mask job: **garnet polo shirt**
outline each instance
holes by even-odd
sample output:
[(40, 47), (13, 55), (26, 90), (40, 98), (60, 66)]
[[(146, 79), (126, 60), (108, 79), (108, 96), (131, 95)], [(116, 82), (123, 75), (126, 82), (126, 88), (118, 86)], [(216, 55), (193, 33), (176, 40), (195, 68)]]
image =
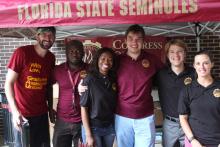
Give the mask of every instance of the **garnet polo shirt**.
[(199, 141), (204, 145), (215, 145), (220, 144), (220, 81), (216, 81), (207, 87), (204, 87), (197, 82), (198, 81), (193, 81), (192, 84), (187, 85), (181, 92), (179, 101), (178, 110), (180, 115), (185, 115), (186, 113), (189, 117), (189, 123), (193, 133), (195, 137)]
[[(80, 97), (77, 91), (77, 87), (80, 80), (82, 78), (85, 76), (87, 67), (88, 67), (87, 64), (83, 64), (80, 69), (75, 70), (71, 70), (70, 72), (73, 80), (77, 81), (77, 83), (74, 87), (74, 95), (73, 92), (73, 87), (70, 80), (68, 73), (68, 69), (67, 63), (64, 63), (55, 67), (54, 76), (56, 82), (58, 83), (59, 87), (59, 97), (57, 107), (57, 117), (67, 122), (78, 123), (76, 122), (81, 122), (81, 114), (79, 102), (80, 101)], [(75, 102), (75, 107), (73, 107), (73, 97)], [(76, 80), (74, 79), (79, 78)]]
[(166, 115), (177, 118), (179, 117), (178, 108), (178, 102), (180, 91), (183, 87), (191, 82), (194, 78), (195, 73), (194, 72), (194, 68), (185, 66), (185, 70), (179, 74), (177, 75), (172, 71), (171, 67), (165, 67), (158, 72), (156, 76), (156, 79), (155, 84), (157, 85), (160, 102), (162, 109), (164, 115)]
[(140, 55), (137, 59), (138, 60), (134, 60), (129, 56), (125, 54), (119, 55), (120, 59), (119, 68), (117, 74), (118, 78), (117, 83), (118, 81), (118, 99), (117, 103), (116, 114), (118, 114), (125, 117), (137, 119), (137, 118), (141, 118), (146, 117), (153, 114), (153, 100), (151, 95), (152, 85), (152, 78), (157, 71), (162, 65), (159, 59), (158, 59), (154, 56), (144, 51), (142, 51)]

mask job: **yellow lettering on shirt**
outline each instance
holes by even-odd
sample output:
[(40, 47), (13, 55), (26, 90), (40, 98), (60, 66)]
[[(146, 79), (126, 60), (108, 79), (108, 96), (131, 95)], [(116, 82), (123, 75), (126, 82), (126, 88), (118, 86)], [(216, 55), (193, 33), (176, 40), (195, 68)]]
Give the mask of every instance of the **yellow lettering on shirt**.
[(36, 89), (40, 90), (43, 89), (43, 85), (44, 87), (47, 83), (47, 78), (38, 78), (30, 76), (28, 76), (26, 81), (25, 84), (25, 88), (30, 89)]
[(36, 63), (31, 63), (29, 71), (33, 73), (40, 73), (42, 66), (40, 64)]

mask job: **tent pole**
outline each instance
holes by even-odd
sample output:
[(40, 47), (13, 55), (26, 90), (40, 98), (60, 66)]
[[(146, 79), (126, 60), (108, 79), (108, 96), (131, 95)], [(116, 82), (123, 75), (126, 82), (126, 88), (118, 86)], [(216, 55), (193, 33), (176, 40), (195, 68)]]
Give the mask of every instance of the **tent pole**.
[(200, 51), (200, 33), (199, 35), (200, 30), (200, 26), (199, 22), (196, 22), (195, 25), (195, 32), (197, 43), (196, 42), (197, 51)]
[(196, 38), (197, 42), (196, 47), (197, 45), (197, 51), (200, 51), (200, 36), (197, 36)]

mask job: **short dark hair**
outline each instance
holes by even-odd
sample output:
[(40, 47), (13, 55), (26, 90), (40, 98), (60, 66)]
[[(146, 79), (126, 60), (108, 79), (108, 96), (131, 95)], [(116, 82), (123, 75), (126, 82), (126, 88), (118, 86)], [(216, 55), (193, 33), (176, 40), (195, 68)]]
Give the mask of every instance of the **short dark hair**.
[(145, 32), (142, 26), (141, 26), (137, 24), (133, 24), (135, 25), (131, 25), (126, 31), (125, 36), (127, 39), (127, 35), (131, 32), (136, 33), (141, 33), (141, 34), (144, 39), (145, 35)]
[(90, 71), (93, 74), (97, 74), (99, 73), (99, 69), (98, 64), (100, 56), (104, 53), (106, 53), (106, 52), (111, 54), (112, 55), (113, 63), (112, 67), (109, 72), (109, 75), (110, 77), (115, 79), (116, 77), (116, 71), (118, 66), (116, 58), (116, 54), (115, 53), (112, 49), (107, 47), (102, 47), (104, 48), (99, 49), (96, 53), (93, 59), (92, 65)]
[(37, 30), (38, 35), (39, 33), (48, 32), (52, 32), (55, 36), (56, 32), (56, 28), (52, 26), (47, 26), (49, 27), (38, 27)]
[(67, 42), (66, 45), (66, 50), (70, 48), (74, 47), (78, 49), (83, 50), (84, 48), (83, 47), (83, 43), (81, 41), (77, 40), (71, 40)]
[(77, 40), (71, 40), (67, 42), (65, 46), (66, 50), (66, 54), (67, 54), (67, 50), (69, 50), (71, 48), (75, 48), (80, 51), (80, 53), (83, 57), (84, 53), (84, 49), (83, 44), (81, 41)]
[(195, 60), (195, 56), (200, 55), (207, 55), (212, 63), (214, 63), (213, 55), (211, 54), (209, 50), (205, 49), (201, 50), (197, 52), (196, 53), (194, 57)]

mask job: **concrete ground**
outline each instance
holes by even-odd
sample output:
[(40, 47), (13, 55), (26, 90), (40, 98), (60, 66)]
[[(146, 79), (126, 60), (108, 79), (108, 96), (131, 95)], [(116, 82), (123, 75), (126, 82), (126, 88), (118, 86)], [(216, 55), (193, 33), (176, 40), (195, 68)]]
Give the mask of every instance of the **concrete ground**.
[(0, 136), (0, 147), (9, 147), (5, 145), (4, 146), (3, 140), (3, 136)]

